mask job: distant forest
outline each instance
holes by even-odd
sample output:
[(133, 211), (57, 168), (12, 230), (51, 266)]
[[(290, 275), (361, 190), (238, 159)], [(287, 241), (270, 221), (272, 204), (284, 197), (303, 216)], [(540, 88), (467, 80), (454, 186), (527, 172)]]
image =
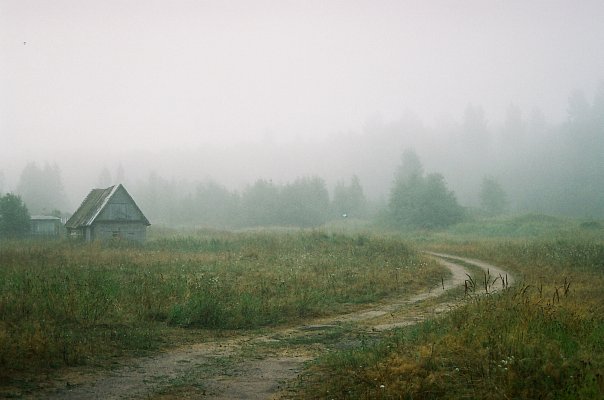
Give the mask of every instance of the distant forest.
[[(318, 226), (330, 220), (341, 218), (393, 217), (394, 197), (407, 190), (400, 179), (401, 169), (412, 151), (422, 169), (421, 184), (417, 180), (413, 190), (437, 190), (455, 210), (455, 222), (465, 215), (533, 212), (583, 218), (604, 218), (604, 82), (598, 88), (593, 99), (587, 99), (579, 90), (569, 95), (567, 120), (558, 124), (549, 124), (537, 109), (527, 116), (515, 105), (510, 105), (503, 123), (495, 125), (488, 122), (481, 107), (469, 104), (460, 122), (442, 122), (436, 127), (428, 127), (412, 116), (388, 123), (378, 119), (368, 122), (362, 133), (341, 133), (318, 143), (305, 142), (286, 147), (268, 140), (263, 143), (241, 145), (221, 152), (210, 146), (179, 155), (186, 169), (177, 173), (145, 166), (158, 164), (157, 159), (136, 160), (138, 178), (133, 178), (135, 166), (126, 162), (112, 173), (106, 168), (97, 168), (95, 179), (78, 184), (91, 188), (123, 183), (152, 223), (173, 226), (201, 226), (225, 228), (264, 226)], [(21, 196), (31, 214), (69, 215), (83, 199), (69, 199), (58, 164), (29, 162), (25, 167), (13, 192)], [(0, 194), (8, 192), (0, 170)], [(147, 168), (146, 177), (141, 177), (142, 168)], [(457, 208), (457, 202), (463, 207), (463, 214)], [(195, 162), (201, 172), (195, 172)]]

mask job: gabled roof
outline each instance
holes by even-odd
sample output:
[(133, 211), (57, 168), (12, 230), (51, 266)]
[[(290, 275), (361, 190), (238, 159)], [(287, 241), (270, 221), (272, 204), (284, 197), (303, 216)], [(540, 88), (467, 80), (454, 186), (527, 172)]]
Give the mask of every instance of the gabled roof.
[(147, 219), (126, 190), (121, 184), (118, 184), (105, 189), (93, 189), (84, 200), (80, 206), (76, 211), (69, 219), (66, 223), (66, 228), (77, 228), (92, 225), (96, 218), (104, 209), (113, 195), (121, 188), (130, 199), (132, 203), (140, 213), (143, 219), (143, 223), (150, 225), (149, 221)]

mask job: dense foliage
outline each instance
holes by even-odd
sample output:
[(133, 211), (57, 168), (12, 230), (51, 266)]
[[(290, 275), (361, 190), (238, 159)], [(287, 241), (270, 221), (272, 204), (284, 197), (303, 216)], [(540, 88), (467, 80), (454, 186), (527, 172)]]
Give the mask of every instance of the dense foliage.
[(17, 238), (26, 236), (30, 231), (30, 216), (27, 207), (23, 202), (19, 196), (9, 193), (3, 196), (0, 196), (0, 238)]
[(390, 224), (395, 227), (408, 229), (445, 227), (461, 221), (464, 216), (464, 211), (457, 201), (453, 192), (448, 190), (443, 176), (439, 174), (431, 174), (424, 176), (419, 159), (411, 152), (405, 152), (403, 156), (402, 164), (399, 170), (390, 195), (389, 210)]

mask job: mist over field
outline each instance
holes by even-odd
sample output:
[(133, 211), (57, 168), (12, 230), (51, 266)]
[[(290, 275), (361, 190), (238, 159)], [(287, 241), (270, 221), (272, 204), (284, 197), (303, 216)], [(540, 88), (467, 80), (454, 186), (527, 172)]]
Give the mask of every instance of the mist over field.
[[(73, 213), (90, 189), (123, 183), (153, 223), (184, 224), (188, 214), (227, 214), (202, 223), (224, 225), (235, 208), (252, 225), (263, 222), (258, 206), (269, 207), (271, 190), (299, 201), (304, 195), (326, 207), (341, 193), (362, 188), (364, 217), (387, 205), (405, 151), (413, 150), (427, 175), (438, 173), (463, 207), (480, 208), (483, 183), (492, 182), (505, 193), (505, 212), (529, 212), (604, 219), (604, 3), (600, 1), (384, 1), (234, 1), (230, 2), (150, 1), (0, 1), (0, 193), (20, 193), (32, 213)], [(343, 208), (330, 210), (335, 217)]]

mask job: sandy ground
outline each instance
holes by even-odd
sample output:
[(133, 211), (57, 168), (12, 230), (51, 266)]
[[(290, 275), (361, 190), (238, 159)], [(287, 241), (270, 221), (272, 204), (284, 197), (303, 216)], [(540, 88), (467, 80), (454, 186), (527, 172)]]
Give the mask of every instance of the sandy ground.
[[(196, 399), (282, 399), (288, 397), (288, 383), (295, 379), (304, 368), (304, 363), (318, 356), (325, 349), (319, 344), (324, 338), (323, 333), (344, 326), (375, 333), (396, 327), (414, 324), (438, 313), (445, 312), (456, 305), (441, 296), (451, 289), (463, 286), (469, 273), (459, 261), (477, 266), (488, 272), (492, 278), (498, 277), (509, 285), (513, 285), (513, 277), (503, 269), (479, 260), (468, 259), (445, 254), (428, 253), (452, 272), (451, 277), (441, 285), (409, 298), (392, 299), (361, 311), (316, 320), (309, 324), (294, 327), (277, 329), (261, 334), (245, 334), (232, 338), (197, 344), (161, 353), (154, 356), (130, 360), (128, 365), (111, 372), (103, 371), (84, 377), (65, 377), (59, 386), (31, 396), (29, 398), (62, 399), (174, 399), (181, 398)], [(304, 345), (287, 346), (287, 340), (304, 340)], [(494, 285), (492, 290), (503, 285)]]

